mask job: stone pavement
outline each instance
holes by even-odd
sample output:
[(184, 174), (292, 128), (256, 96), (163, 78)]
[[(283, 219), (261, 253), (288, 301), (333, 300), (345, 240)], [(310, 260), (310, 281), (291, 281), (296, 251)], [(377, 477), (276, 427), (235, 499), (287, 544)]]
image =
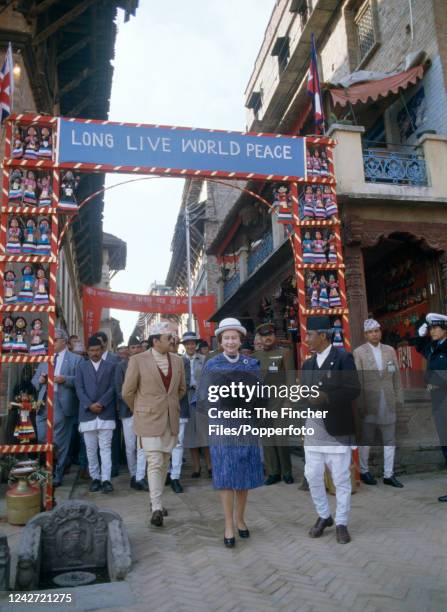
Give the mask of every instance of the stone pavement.
[[(121, 514), (128, 530), (132, 547), (134, 566), (127, 579), (138, 604), (101, 610), (174, 611), (218, 610), (223, 611), (287, 610), (305, 612), (375, 611), (436, 612), (447, 610), (447, 505), (437, 502), (438, 495), (447, 493), (447, 471), (402, 477), (406, 488), (398, 490), (380, 484), (376, 487), (364, 487), (353, 496), (350, 529), (354, 541), (346, 546), (336, 544), (334, 528), (328, 529), (320, 540), (311, 540), (306, 533), (316, 519), (309, 493), (298, 491), (296, 485), (277, 484), (252, 491), (249, 496), (247, 520), (252, 536), (248, 541), (238, 540), (234, 551), (223, 547), (223, 523), (218, 497), (206, 477), (196, 481), (184, 478), (185, 492), (176, 496), (167, 486), (164, 503), (170, 512), (163, 528), (148, 527), (148, 493), (131, 491), (127, 474), (114, 479), (115, 492), (109, 495), (88, 493), (86, 484), (77, 484), (73, 496), (95, 501), (99, 507), (110, 507)], [(301, 472), (301, 461), (294, 456), (296, 474)]]

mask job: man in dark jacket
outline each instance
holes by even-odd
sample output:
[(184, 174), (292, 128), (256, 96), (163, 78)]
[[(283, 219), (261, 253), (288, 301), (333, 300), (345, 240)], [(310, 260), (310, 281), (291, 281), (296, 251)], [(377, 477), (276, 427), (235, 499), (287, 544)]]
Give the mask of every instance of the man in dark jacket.
[[(122, 423), (128, 468), (131, 476), (130, 485), (133, 488), (140, 491), (149, 491), (146, 476), (146, 459), (144, 451), (140, 447), (137, 451), (137, 441), (133, 426), (133, 415), (129, 408), (122, 398), (121, 392), (128, 364), (128, 358), (124, 358), (116, 365), (115, 374), (115, 387), (118, 403), (118, 413)], [(140, 353), (142, 349), (139, 339), (135, 337), (129, 338), (128, 351), (129, 357)]]
[[(425, 378), (431, 397), (433, 417), (438, 434), (444, 459), (447, 466), (447, 316), (435, 313), (429, 313), (426, 317), (426, 322), (418, 329), (419, 337), (411, 342), (427, 361), (427, 368)], [(447, 494), (438, 498), (442, 502), (447, 502)]]
[(332, 331), (329, 316), (316, 316), (307, 318), (307, 330), (306, 343), (314, 354), (303, 363), (301, 385), (318, 388), (318, 396), (308, 399), (308, 407), (315, 410), (325, 411), (324, 418), (307, 419), (306, 426), (314, 429), (314, 435), (305, 439), (305, 472), (312, 498), (318, 514), (317, 522), (309, 533), (311, 537), (320, 537), (326, 527), (332, 526), (334, 522), (331, 515), (324, 482), (325, 467), (329, 468), (336, 491), (336, 529), (337, 541), (344, 544), (349, 542), (351, 538), (347, 529), (351, 495), (351, 477), (350, 473), (352, 444), (355, 444), (355, 423), (352, 402), (360, 394), (360, 385), (352, 354), (331, 346)]
[[(90, 492), (96, 492), (102, 490), (105, 494), (114, 490), (110, 481), (111, 477), (111, 446), (113, 431), (115, 427), (116, 397), (114, 381), (116, 364), (102, 359), (103, 350), (99, 338), (92, 336), (88, 343), (88, 359), (78, 364), (75, 380), (75, 387), (79, 402), (79, 431), (83, 434), (86, 448), (90, 475), (92, 479), (90, 487)], [(97, 454), (98, 445), (101, 459), (100, 467)]]

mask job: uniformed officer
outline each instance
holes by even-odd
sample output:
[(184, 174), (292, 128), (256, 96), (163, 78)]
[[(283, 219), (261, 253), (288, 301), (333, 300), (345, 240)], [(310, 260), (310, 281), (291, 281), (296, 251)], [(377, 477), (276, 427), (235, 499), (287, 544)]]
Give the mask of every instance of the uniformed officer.
[[(262, 350), (256, 350), (251, 357), (260, 361), (263, 385), (283, 385), (294, 382), (294, 366), (293, 357), (290, 350), (278, 347), (275, 332), (275, 326), (270, 323), (263, 323), (256, 328), (256, 333), (259, 337), (262, 344)], [(267, 477), (265, 481), (265, 485), (275, 484), (283, 479), (286, 484), (294, 483), (291, 464), (290, 449), (285, 439), (270, 439), (265, 441), (264, 450), (264, 460)], [(278, 402), (271, 400), (268, 404), (268, 409), (280, 409), (282, 400)], [(279, 426), (283, 423), (275, 423)]]
[[(427, 360), (427, 367), (425, 378), (431, 397), (433, 417), (440, 441), (443, 455), (447, 466), (447, 316), (436, 313), (429, 313), (426, 317), (426, 321), (418, 330), (419, 338), (415, 338), (412, 343), (416, 348)], [(447, 502), (447, 494), (438, 498), (442, 502)]]

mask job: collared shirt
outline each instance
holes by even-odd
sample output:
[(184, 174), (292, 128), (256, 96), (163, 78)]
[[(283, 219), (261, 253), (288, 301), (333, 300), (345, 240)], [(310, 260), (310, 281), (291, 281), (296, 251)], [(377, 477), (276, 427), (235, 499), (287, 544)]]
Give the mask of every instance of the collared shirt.
[(89, 421), (79, 422), (79, 432), (82, 433), (88, 431), (107, 429), (115, 429), (116, 425), (115, 420), (111, 419), (100, 419), (99, 416), (94, 419)]
[(191, 356), (187, 354), (186, 353), (186, 357), (189, 359), (190, 363), (190, 387), (195, 387), (197, 386), (197, 382), (195, 372), (195, 363), (196, 353), (195, 353)]
[(377, 346), (375, 346), (370, 343), (368, 343), (373, 353), (376, 363), (378, 370), (381, 371), (383, 370), (383, 366), (382, 351), (380, 342)]
[(316, 359), (317, 365), (320, 369), (321, 367), (327, 358), (331, 350), (332, 346), (330, 343), (327, 348), (323, 351), (321, 353), (317, 353), (316, 355)]
[[(67, 352), (67, 351), (66, 347), (65, 349), (56, 354), (55, 364), (54, 375), (55, 376), (60, 376), (60, 374), (62, 367), (63, 361)], [(56, 392), (58, 389), (58, 385), (56, 382), (54, 385), (54, 391)]]
[(156, 364), (165, 376), (168, 374), (169, 370), (169, 365), (168, 356), (167, 354), (163, 354), (159, 352), (154, 348), (152, 346), (151, 350)]
[(90, 360), (90, 361), (94, 368), (96, 372), (98, 371), (101, 364), (101, 360), (99, 360), (96, 362), (95, 362), (92, 360)]

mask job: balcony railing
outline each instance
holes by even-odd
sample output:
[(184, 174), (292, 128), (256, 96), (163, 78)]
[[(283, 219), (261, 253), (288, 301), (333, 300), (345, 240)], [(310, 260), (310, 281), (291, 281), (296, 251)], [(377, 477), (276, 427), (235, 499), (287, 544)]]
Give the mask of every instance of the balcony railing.
[(273, 251), (273, 236), (271, 232), (264, 236), (260, 242), (250, 253), (248, 257), (248, 276), (251, 276), (256, 269), (268, 258)]
[(363, 150), (363, 158), (365, 181), (370, 182), (404, 185), (425, 186), (428, 184), (426, 167), (426, 163), (423, 154), (419, 151), (414, 149), (410, 152), (394, 151), (387, 149), (379, 149), (367, 148)]
[(225, 302), (228, 299), (236, 292), (240, 285), (240, 273), (236, 272), (229, 280), (224, 283), (224, 298)]

